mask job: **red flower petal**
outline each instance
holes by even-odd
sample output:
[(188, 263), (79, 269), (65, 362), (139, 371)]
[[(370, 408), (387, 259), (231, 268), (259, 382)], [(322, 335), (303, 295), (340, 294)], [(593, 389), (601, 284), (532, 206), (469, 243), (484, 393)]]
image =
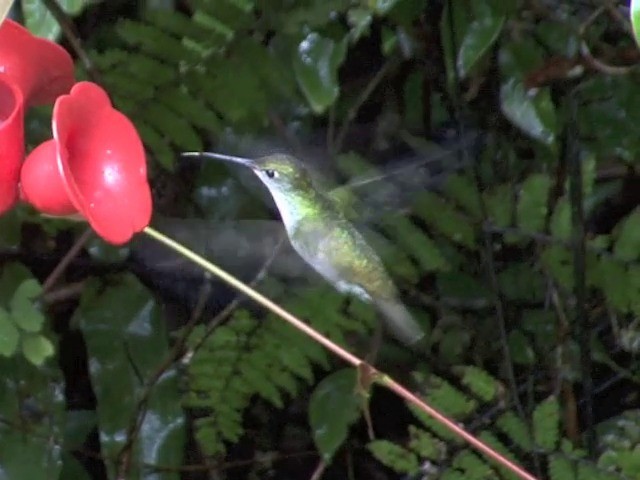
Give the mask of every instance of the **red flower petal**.
[(22, 92), (8, 79), (0, 75), (0, 214), (10, 209), (18, 198), (18, 183), (20, 171), (20, 165), (24, 157), (24, 117)]
[(48, 40), (36, 37), (19, 24), (6, 18), (0, 26), (0, 72), (11, 78), (15, 85), (22, 91), (27, 105), (34, 105), (50, 103), (59, 95), (68, 92), (73, 84), (74, 78), (73, 62), (69, 54), (61, 47), (55, 43)]
[(29, 156), (23, 168), (22, 178), (24, 197), (42, 211), (53, 214), (67, 208), (58, 194), (39, 194), (38, 178), (44, 178), (54, 171), (59, 181), (51, 181), (50, 189), (60, 185), (70, 204), (87, 219), (96, 232), (108, 242), (116, 244), (126, 243), (133, 235), (146, 227), (150, 221), (152, 210), (151, 192), (147, 181), (146, 160), (142, 143), (133, 125), (127, 117), (113, 108), (106, 93), (98, 85), (88, 82), (79, 82), (72, 89), (70, 94), (59, 97), (55, 104), (52, 121), (55, 153), (43, 154), (49, 147), (39, 147)]

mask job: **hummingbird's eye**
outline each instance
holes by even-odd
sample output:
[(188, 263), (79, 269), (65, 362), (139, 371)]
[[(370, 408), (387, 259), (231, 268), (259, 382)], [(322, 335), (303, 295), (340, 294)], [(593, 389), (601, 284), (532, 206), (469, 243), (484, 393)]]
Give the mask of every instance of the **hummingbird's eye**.
[(275, 170), (269, 169), (267, 169), (263, 171), (265, 172), (265, 173), (268, 178), (272, 179), (277, 177), (277, 173)]

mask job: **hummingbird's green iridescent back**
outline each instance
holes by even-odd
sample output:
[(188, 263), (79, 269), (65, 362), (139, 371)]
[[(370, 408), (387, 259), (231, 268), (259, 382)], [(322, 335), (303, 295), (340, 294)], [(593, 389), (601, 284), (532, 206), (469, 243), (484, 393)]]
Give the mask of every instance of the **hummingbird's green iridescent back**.
[(407, 344), (414, 344), (423, 338), (424, 333), (398, 298), (397, 289), (388, 275), (381, 260), (362, 235), (329, 198), (316, 188), (304, 166), (293, 157), (286, 155), (273, 155), (256, 160), (254, 170), (269, 189), (279, 210), (292, 246), (300, 256), (337, 289), (342, 292), (352, 294), (366, 302), (374, 304), (387, 320), (390, 329), (398, 339)]

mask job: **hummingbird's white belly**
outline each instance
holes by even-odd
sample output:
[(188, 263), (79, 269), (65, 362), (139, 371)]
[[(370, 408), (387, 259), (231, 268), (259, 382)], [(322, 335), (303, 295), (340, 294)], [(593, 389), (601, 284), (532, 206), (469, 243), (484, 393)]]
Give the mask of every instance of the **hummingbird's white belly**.
[(335, 289), (342, 293), (354, 296), (365, 302), (370, 303), (372, 299), (369, 294), (361, 285), (347, 281), (343, 277), (334, 266), (331, 258), (322, 247), (312, 254), (301, 249), (297, 248), (294, 241), (294, 248), (303, 259), (310, 265), (326, 280), (333, 285)]

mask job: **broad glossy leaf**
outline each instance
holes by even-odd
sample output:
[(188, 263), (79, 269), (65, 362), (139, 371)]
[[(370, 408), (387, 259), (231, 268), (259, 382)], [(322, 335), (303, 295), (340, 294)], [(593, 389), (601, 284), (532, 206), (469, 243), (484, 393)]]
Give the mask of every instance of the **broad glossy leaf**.
[(340, 41), (336, 41), (322, 36), (315, 32), (311, 32), (299, 44), (294, 56), (293, 63), (295, 75), (298, 83), (314, 112), (321, 113), (331, 106), (338, 96), (339, 92), (338, 75), (338, 70), (345, 58), (347, 45), (346, 38)]
[(399, 0), (367, 0), (368, 5), (376, 14), (381, 15), (385, 15)]
[(528, 39), (521, 41), (504, 44), (501, 48), (499, 58), (500, 68), (504, 78), (500, 91), (500, 104), (503, 114), (515, 125), (532, 138), (550, 146), (555, 144), (557, 132), (557, 122), (555, 108), (551, 97), (549, 88), (526, 90), (524, 83), (524, 79), (529, 72), (541, 63), (543, 56), (538, 46)]
[[(98, 403), (97, 409), (102, 451), (112, 459), (116, 456), (126, 440), (126, 433), (139, 398), (143, 394), (146, 381), (168, 354), (168, 341), (162, 320), (150, 293), (133, 276), (122, 276), (118, 285), (102, 290), (95, 283), (86, 287), (74, 320), (82, 329), (90, 358), (90, 372)], [(132, 448), (131, 455), (132, 466), (128, 478), (142, 478), (142, 463), (158, 463), (160, 452), (164, 452), (162, 464), (177, 467), (182, 463), (177, 457), (182, 450), (184, 438), (184, 421), (181, 409), (175, 367), (170, 367), (152, 390), (137, 439)], [(163, 479), (178, 479), (177, 471), (167, 472), (158, 472), (151, 477), (145, 474), (144, 478)], [(106, 465), (113, 470), (113, 464)]]
[(461, 77), (467, 76), (477, 63), (491, 49), (498, 37), (505, 22), (506, 16), (503, 12), (493, 9), (491, 3), (483, 0), (475, 2), (471, 5), (475, 6), (473, 19), (466, 31), (464, 36), (457, 55), (457, 68)]
[(557, 124), (555, 113), (555, 106), (552, 101), (549, 89), (543, 88), (536, 92), (526, 90), (523, 83), (511, 78), (500, 87), (500, 103), (502, 112), (511, 122), (532, 138), (550, 146), (555, 143)]
[(359, 418), (362, 399), (357, 392), (357, 371), (351, 368), (341, 370), (333, 373), (321, 381), (312, 394), (309, 407), (309, 420), (315, 444), (325, 461), (329, 461), (347, 437), (350, 426)]
[(359, 39), (364, 35), (368, 34), (373, 17), (372, 13), (366, 9), (356, 7), (351, 9), (347, 13), (347, 18), (350, 28), (350, 35), (353, 42), (357, 41)]

